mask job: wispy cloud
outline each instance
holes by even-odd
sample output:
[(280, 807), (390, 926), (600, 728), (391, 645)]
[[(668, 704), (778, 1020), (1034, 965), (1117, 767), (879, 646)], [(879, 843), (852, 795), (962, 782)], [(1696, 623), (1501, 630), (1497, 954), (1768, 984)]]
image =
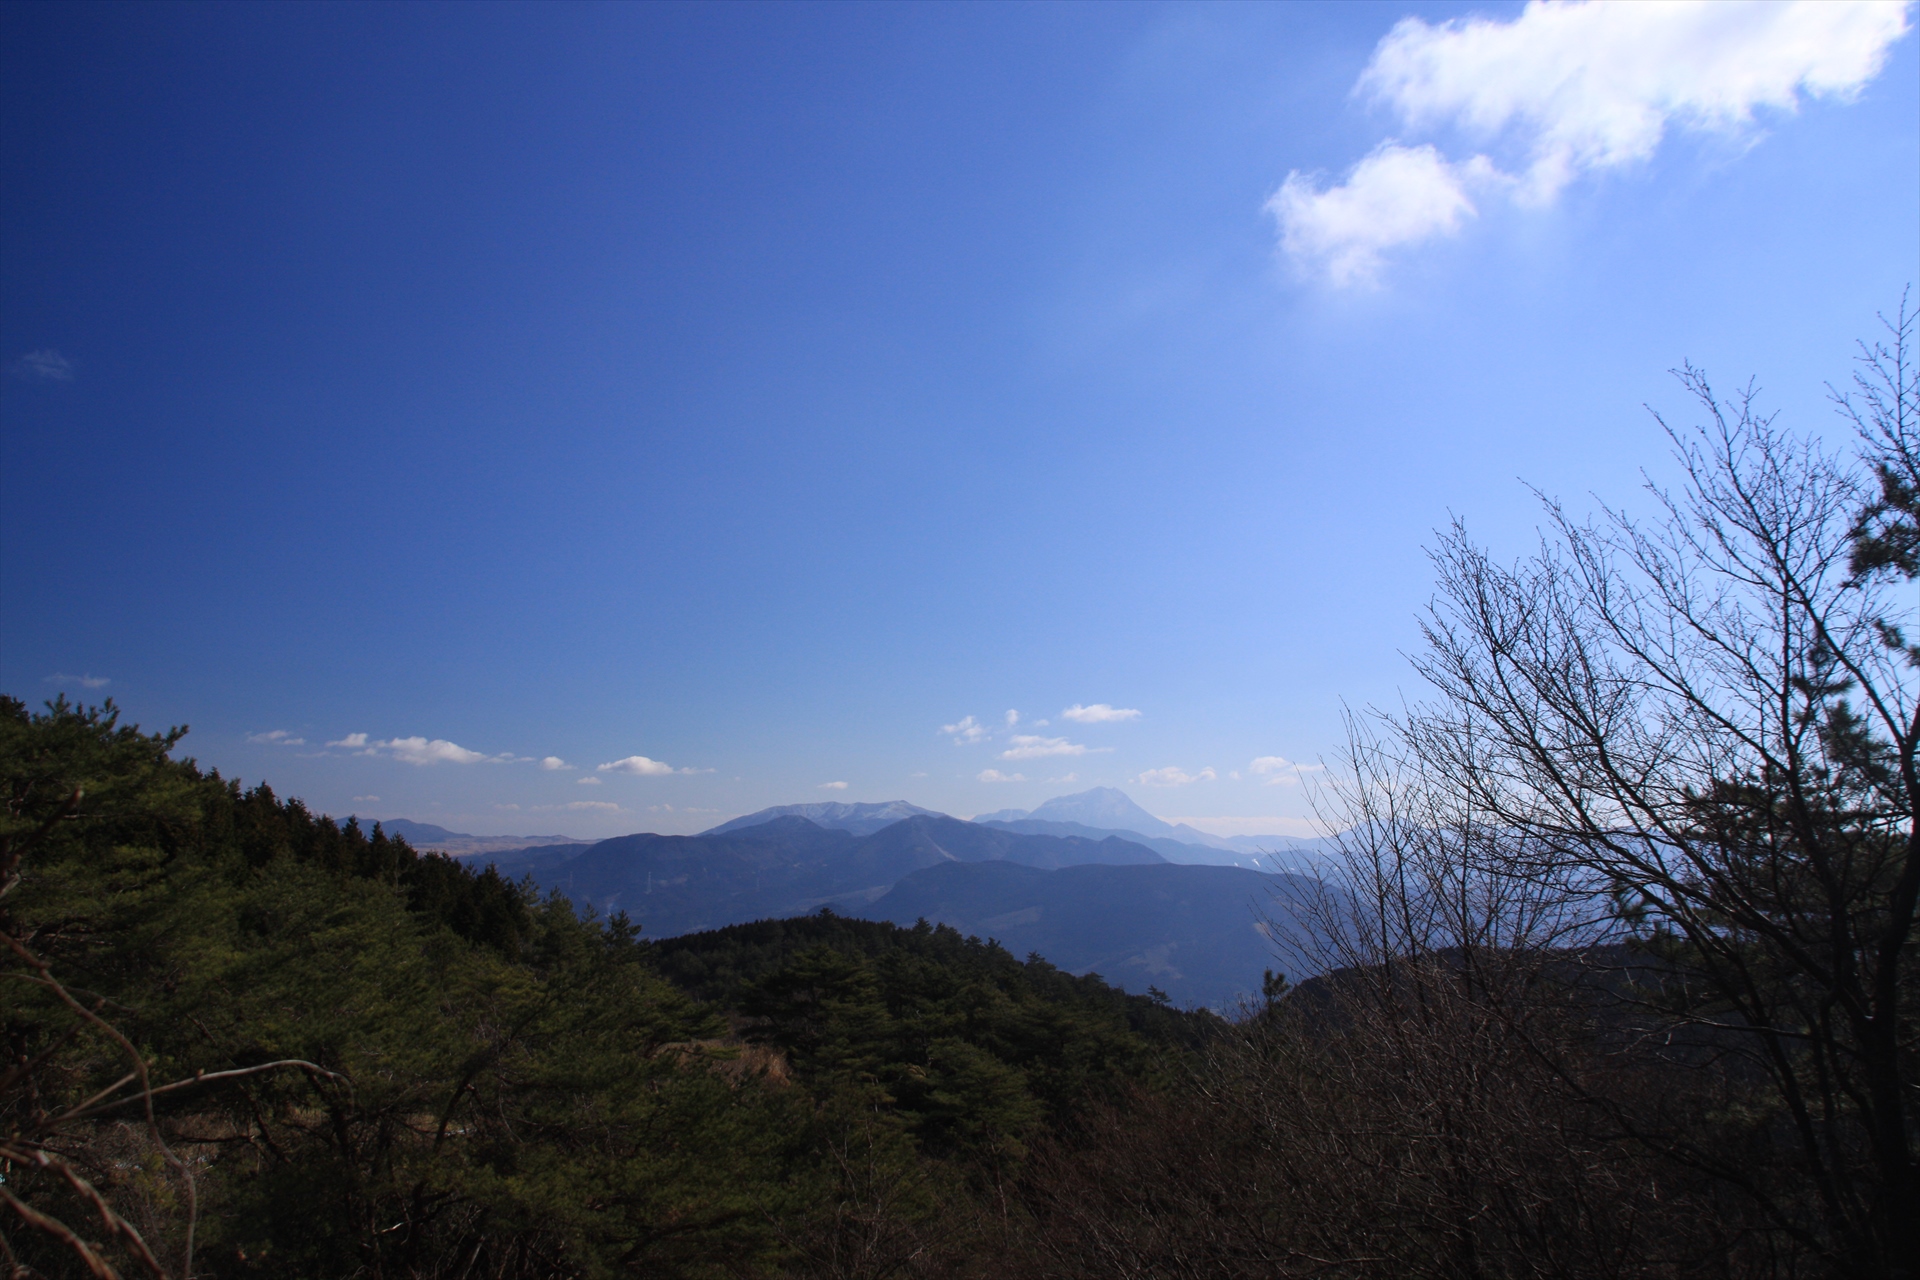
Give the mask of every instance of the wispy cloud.
[(1267, 785), (1300, 785), (1305, 775), (1324, 771), (1324, 766), (1316, 764), (1301, 764), (1279, 756), (1262, 756), (1254, 759), (1248, 767), (1250, 774), (1262, 778)]
[(292, 746), (297, 745), (306, 745), (306, 739), (294, 735), (288, 730), (274, 730), (246, 735), (246, 741), (254, 743)]
[(956, 745), (963, 745), (978, 742), (989, 736), (989, 731), (970, 714), (955, 723), (941, 726), (940, 732), (951, 737)]
[(1092, 724), (1124, 722), (1139, 718), (1142, 714), (1138, 709), (1116, 708), (1104, 702), (1088, 705), (1076, 704), (1063, 710), (1060, 714), (1063, 718), (1076, 723)]
[(675, 774), (694, 774), (712, 771), (687, 767), (676, 768), (666, 763), (640, 755), (634, 755), (597, 766), (597, 771), (603, 773), (619, 773), (637, 776), (663, 776)]
[(111, 679), (106, 677), (97, 677), (90, 674), (75, 675), (56, 673), (43, 678), (43, 683), (55, 685), (76, 685), (89, 689), (100, 689), (111, 683)]
[(996, 769), (988, 768), (976, 775), (978, 781), (985, 783), (1001, 783), (1024, 782), (1028, 780), (1020, 773), (1005, 774)]
[(341, 739), (327, 742), (325, 746), (354, 750), (365, 749), (369, 747), (369, 735), (365, 733), (351, 733), (346, 735)]
[(575, 766), (556, 756), (548, 756), (541, 759), (540, 765), (543, 770), (550, 771), (569, 771), (575, 769)]
[(1087, 754), (1111, 751), (1113, 748), (1093, 748), (1071, 742), (1064, 738), (1049, 738), (1036, 735), (1015, 735), (1010, 739), (1013, 745), (1000, 753), (1000, 758), (1007, 760), (1019, 760), (1061, 756), (1079, 756)]
[(598, 786), (603, 785), (603, 779), (597, 776), (589, 775), (576, 780), (574, 785), (591, 786)]
[(7, 364), (7, 371), (11, 376), (28, 380), (55, 381), (72, 381), (77, 367), (75, 362), (50, 347), (26, 352)]
[(1453, 162), (1432, 145), (1386, 139), (1332, 187), (1293, 171), (1266, 205), (1278, 224), (1282, 249), (1297, 265), (1340, 286), (1375, 283), (1389, 251), (1455, 233), (1476, 213), (1475, 199), (1506, 195), (1531, 208), (1546, 206), (1579, 177), (1646, 161), (1674, 128), (1748, 143), (1758, 135), (1757, 110), (1794, 113), (1805, 99), (1851, 99), (1880, 72), (1894, 43), (1908, 33), (1910, 4), (1857, 0), (1796, 0), (1786, 3), (1679, 0), (1658, 4), (1597, 3), (1592, 0), (1533, 0), (1511, 21), (1472, 16), (1436, 24), (1405, 17), (1381, 40), (1354, 93), (1389, 108), (1408, 132), (1454, 132), (1494, 151)]
[(838, 791), (843, 791), (847, 789), (849, 784), (844, 781), (830, 781), (819, 785), (818, 789), (822, 789)]
[(351, 798), (356, 803), (372, 803), (381, 801), (381, 797), (377, 795), (358, 795)]
[(1135, 780), (1139, 784), (1162, 787), (1187, 785), (1196, 782), (1216, 780), (1217, 774), (1213, 768), (1207, 766), (1196, 773), (1188, 773), (1176, 765), (1142, 772)]

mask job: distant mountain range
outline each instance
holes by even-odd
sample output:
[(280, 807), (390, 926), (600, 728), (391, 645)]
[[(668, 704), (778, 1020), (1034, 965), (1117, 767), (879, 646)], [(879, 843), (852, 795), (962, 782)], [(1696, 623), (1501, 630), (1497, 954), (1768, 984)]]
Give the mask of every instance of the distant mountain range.
[(1322, 839), (1268, 835), (1216, 837), (1185, 824), (1170, 824), (1150, 814), (1119, 789), (1103, 787), (1051, 800), (1031, 811), (1010, 809), (974, 816), (973, 822), (1034, 834), (1089, 835), (1117, 834), (1146, 843), (1172, 862), (1201, 865), (1233, 865), (1255, 870), (1295, 873), (1309, 870), (1316, 864), (1326, 842)]
[[(1175, 863), (1239, 866), (1254, 870), (1293, 872), (1311, 868), (1321, 841), (1281, 836), (1215, 837), (1185, 824), (1169, 824), (1144, 810), (1121, 790), (1103, 787), (1053, 799), (1033, 811), (1010, 809), (975, 816), (971, 822), (1026, 834), (1068, 836), (1099, 840), (1114, 836), (1146, 845)], [(910, 816), (942, 816), (902, 801), (879, 803), (824, 802), (773, 807), (730, 820), (701, 834), (716, 835), (753, 827), (783, 816), (802, 816), (819, 825), (864, 836)]]
[(1239, 852), (1232, 843), (1184, 824), (1169, 824), (1147, 812), (1122, 791), (1109, 787), (1097, 787), (1087, 791), (1052, 799), (1032, 811), (1004, 810), (988, 815), (976, 815), (973, 821), (1008, 823), (1025, 820), (1076, 824), (1095, 829), (1131, 831), (1141, 835), (1168, 838), (1186, 844)]
[(623, 910), (651, 937), (665, 937), (830, 908), (843, 914), (910, 924), (922, 917), (997, 939), (1020, 955), (1033, 950), (1074, 973), (1093, 971), (1137, 994), (1154, 985), (1179, 1002), (1224, 1008), (1259, 989), (1261, 969), (1272, 967), (1304, 977), (1306, 966), (1284, 956), (1285, 925), (1310, 881), (1286, 873), (1312, 869), (1318, 843), (1277, 837), (1225, 840), (1156, 818), (1115, 788), (1098, 788), (1026, 810), (1006, 810), (965, 821), (906, 804), (824, 802), (771, 807), (688, 837), (639, 833), (588, 844), (558, 838), (516, 847), (459, 848), (454, 842), (483, 840), (404, 820), (384, 825), (411, 842), (483, 858), (509, 877), (526, 877), (604, 915)]
[[(1052, 799), (1033, 810), (1008, 809), (974, 816), (970, 821), (1022, 834), (1069, 836), (1098, 840), (1113, 836), (1149, 846), (1169, 861), (1188, 864), (1236, 865), (1258, 870), (1287, 871), (1311, 866), (1324, 841), (1277, 835), (1216, 837), (1185, 824), (1169, 824), (1148, 812), (1119, 789), (1102, 787)], [(799, 816), (825, 828), (867, 836), (908, 817), (946, 817), (902, 800), (878, 803), (822, 802), (776, 806), (730, 820), (699, 834), (719, 835), (763, 825), (778, 817)], [(416, 848), (463, 855), (498, 854), (562, 845), (583, 846), (596, 842), (563, 835), (478, 836), (408, 819), (379, 820), (386, 832), (403, 837)], [(375, 820), (361, 817), (362, 826), (370, 827)]]
[(1144, 835), (1135, 831), (1097, 828), (1075, 822), (1051, 821), (1029, 818), (1010, 820), (993, 820), (974, 818), (976, 824), (998, 829), (1033, 835), (1069, 836), (1098, 839), (1113, 835), (1132, 840), (1153, 849), (1169, 862), (1184, 864), (1241, 865), (1254, 869), (1265, 869), (1258, 855), (1238, 855), (1169, 838)]
[(792, 816), (804, 818), (824, 828), (846, 831), (855, 835), (869, 835), (904, 819), (918, 816), (939, 817), (947, 816), (900, 801), (879, 803), (821, 802), (770, 807), (729, 821), (700, 834), (711, 836), (762, 825), (777, 818)]
[(947, 862), (1000, 861), (1046, 869), (1090, 863), (1139, 865), (1165, 862), (1154, 850), (1122, 839), (1037, 836), (1001, 830), (921, 812), (865, 835), (822, 826), (801, 815), (784, 815), (755, 826), (693, 836), (632, 835), (603, 841), (588, 847), (534, 848), (490, 859), (505, 875), (531, 874), (542, 887), (556, 889), (604, 914), (623, 910), (652, 936), (668, 936), (757, 919), (803, 914), (830, 903), (852, 911), (881, 896), (913, 871)]
[(463, 856), (508, 852), (536, 845), (585, 845), (593, 842), (561, 835), (507, 836), (479, 836), (451, 831), (441, 826), (404, 819), (379, 820), (359, 818), (363, 827), (369, 829), (377, 822), (387, 834), (401, 837), (418, 850), (443, 852)]

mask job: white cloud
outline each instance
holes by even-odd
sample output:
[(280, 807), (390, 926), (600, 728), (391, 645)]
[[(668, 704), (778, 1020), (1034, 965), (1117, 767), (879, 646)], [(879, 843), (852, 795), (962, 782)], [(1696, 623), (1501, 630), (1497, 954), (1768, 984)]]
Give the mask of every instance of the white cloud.
[(1092, 748), (1071, 742), (1064, 738), (1048, 738), (1035, 735), (1014, 735), (1011, 739), (1014, 746), (1000, 753), (1000, 758), (1007, 760), (1018, 760), (1060, 756), (1078, 756), (1094, 752), (1112, 751), (1112, 748)]
[(1432, 146), (1387, 139), (1330, 189), (1295, 171), (1268, 202), (1288, 257), (1339, 286), (1373, 283), (1388, 250), (1455, 233), (1476, 211), (1470, 193), (1510, 193), (1527, 205), (1546, 205), (1578, 177), (1647, 160), (1673, 128), (1746, 140), (1756, 135), (1759, 108), (1792, 114), (1806, 98), (1850, 99), (1882, 70), (1892, 45), (1908, 32), (1910, 4), (1862, 0), (1670, 0), (1666, 3), (1597, 3), (1592, 0), (1534, 0), (1508, 22), (1473, 15), (1434, 25), (1413, 17), (1403, 19), (1382, 39), (1354, 91), (1390, 108), (1409, 132), (1458, 131), (1503, 158), (1504, 169), (1484, 155), (1453, 163)]
[(1799, 0), (1793, 3), (1678, 0), (1657, 4), (1570, 3), (1536, 0), (1509, 22), (1474, 16), (1433, 25), (1416, 18), (1402, 19), (1381, 42), (1355, 89), (1388, 105), (1412, 128), (1453, 125), (1487, 140), (1509, 135), (1526, 153), (1529, 189), (1546, 200), (1581, 172), (1629, 164), (1651, 157), (1669, 126), (1736, 135), (1752, 128), (1756, 107), (1794, 112), (1803, 96), (1849, 99), (1882, 69), (1891, 45), (1908, 30), (1908, 6), (1868, 0)]
[(93, 676), (89, 674), (76, 676), (63, 673), (57, 673), (44, 678), (44, 683), (62, 685), (76, 684), (88, 689), (100, 689), (111, 683), (110, 678)]
[(1267, 785), (1299, 785), (1305, 774), (1323, 772), (1325, 767), (1317, 764), (1303, 765), (1280, 756), (1264, 756), (1253, 759), (1248, 768), (1252, 775), (1263, 778)]
[(691, 774), (703, 771), (690, 768), (676, 768), (668, 764), (640, 755), (635, 755), (596, 766), (599, 773), (613, 772), (639, 776), (663, 776), (673, 774)]
[(1064, 719), (1084, 724), (1123, 722), (1138, 718), (1142, 714), (1138, 709), (1115, 708), (1103, 702), (1085, 706), (1077, 704), (1064, 710), (1060, 713)]
[(511, 763), (526, 762), (531, 758), (514, 756), (511, 752), (491, 755), (465, 748), (446, 739), (428, 739), (423, 736), (400, 737), (384, 740), (371, 740), (367, 733), (350, 733), (340, 739), (327, 742), (325, 746), (350, 750), (365, 756), (385, 756), (418, 766), (442, 764)]
[(831, 781), (819, 785), (818, 789), (823, 789), (839, 791), (843, 791), (847, 789), (849, 784), (844, 781)]
[(1266, 206), (1280, 224), (1282, 249), (1299, 264), (1321, 270), (1335, 286), (1376, 283), (1385, 251), (1456, 231), (1463, 220), (1477, 212), (1466, 191), (1466, 181), (1490, 178), (1492, 169), (1481, 157), (1463, 167), (1451, 164), (1431, 145), (1409, 147), (1388, 140), (1352, 168), (1343, 183), (1323, 191), (1314, 179), (1293, 171)]
[(1010, 709), (1005, 712), (1004, 719), (1005, 726), (1010, 729), (1018, 725), (1021, 717), (1019, 712), (1014, 709)]
[(1176, 766), (1168, 766), (1163, 768), (1145, 771), (1134, 780), (1140, 784), (1152, 786), (1180, 786), (1202, 781), (1215, 781), (1217, 776), (1213, 768), (1209, 767), (1204, 768), (1197, 773), (1191, 774)]
[(977, 780), (984, 783), (999, 783), (1026, 782), (1024, 775), (1018, 773), (1004, 774), (996, 769), (989, 768), (981, 771), (977, 776)]
[(603, 779), (597, 776), (587, 776), (577, 779), (575, 785), (585, 785), (598, 786), (603, 784)]
[(74, 362), (57, 351), (49, 348), (27, 352), (8, 364), (8, 371), (15, 376), (29, 380), (69, 381), (73, 379), (76, 366)]
[(371, 743), (371, 747), (383, 749), (401, 761), (419, 766), (425, 766), (443, 763), (470, 764), (500, 760), (504, 757), (491, 757), (483, 753), (464, 748), (450, 741), (413, 736)]
[(955, 723), (941, 726), (940, 732), (951, 736), (956, 746), (977, 742), (988, 736), (988, 730), (970, 714)]
[(287, 730), (274, 730), (246, 735), (246, 741), (254, 743), (284, 745), (305, 745), (305, 739), (293, 735)]
[(359, 795), (352, 798), (355, 803), (371, 803), (380, 801), (381, 797), (377, 795)]
[(639, 776), (661, 776), (676, 772), (671, 765), (639, 755), (633, 755), (614, 762), (603, 763), (597, 767), (599, 772), (616, 772)]
[(540, 760), (541, 769), (549, 771), (570, 771), (576, 767), (556, 756), (547, 756)]

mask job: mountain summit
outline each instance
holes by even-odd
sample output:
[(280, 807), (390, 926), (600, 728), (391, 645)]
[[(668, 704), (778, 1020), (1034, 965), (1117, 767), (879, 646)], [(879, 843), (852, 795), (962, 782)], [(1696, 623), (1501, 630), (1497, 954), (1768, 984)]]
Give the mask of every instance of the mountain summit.
[(1177, 829), (1146, 811), (1122, 791), (1111, 787), (1097, 787), (1087, 791), (1058, 797), (1047, 801), (1024, 816), (1030, 819), (1061, 822), (1073, 822), (1096, 828), (1134, 831), (1147, 835), (1175, 837)]
[[(1170, 824), (1149, 813), (1122, 791), (1111, 787), (1097, 787), (1086, 791), (1051, 799), (1031, 811), (1007, 810), (974, 816), (973, 822), (992, 824), (1054, 823), (1176, 841), (1183, 844), (1239, 854), (1250, 852), (1239, 845), (1184, 824)], [(1023, 828), (1040, 832), (1039, 827)]]

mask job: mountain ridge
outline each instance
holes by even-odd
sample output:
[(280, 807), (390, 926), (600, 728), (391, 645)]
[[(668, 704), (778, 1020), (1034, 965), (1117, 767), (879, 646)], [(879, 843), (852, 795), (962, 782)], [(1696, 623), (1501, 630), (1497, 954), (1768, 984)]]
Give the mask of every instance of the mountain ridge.
[(505, 875), (530, 875), (542, 889), (556, 890), (606, 916), (622, 910), (651, 936), (672, 936), (756, 919), (804, 914), (830, 902), (871, 902), (913, 871), (942, 863), (1004, 861), (1046, 869), (1083, 864), (1165, 865), (1166, 859), (1146, 846), (1111, 835), (1098, 839), (1026, 834), (982, 826), (943, 815), (917, 814), (863, 836), (789, 814), (750, 827), (686, 837), (641, 833), (609, 839), (586, 847), (536, 847), (495, 858), (494, 865)]
[(730, 820), (697, 834), (705, 836), (719, 835), (764, 824), (779, 818), (793, 816), (804, 818), (825, 828), (844, 830), (856, 835), (872, 834), (895, 822), (917, 816), (944, 817), (948, 816), (898, 800), (874, 803), (828, 801), (774, 806)]
[[(1034, 823), (1070, 824), (1085, 828), (1126, 833), (1244, 856), (1259, 856), (1281, 849), (1297, 850), (1317, 848), (1322, 842), (1317, 838), (1286, 837), (1278, 834), (1220, 837), (1199, 830), (1186, 823), (1172, 824), (1151, 814), (1119, 788), (1099, 787), (1048, 800), (1033, 810), (1006, 809), (973, 816), (972, 821), (995, 825)], [(1193, 861), (1175, 857), (1173, 861)]]

